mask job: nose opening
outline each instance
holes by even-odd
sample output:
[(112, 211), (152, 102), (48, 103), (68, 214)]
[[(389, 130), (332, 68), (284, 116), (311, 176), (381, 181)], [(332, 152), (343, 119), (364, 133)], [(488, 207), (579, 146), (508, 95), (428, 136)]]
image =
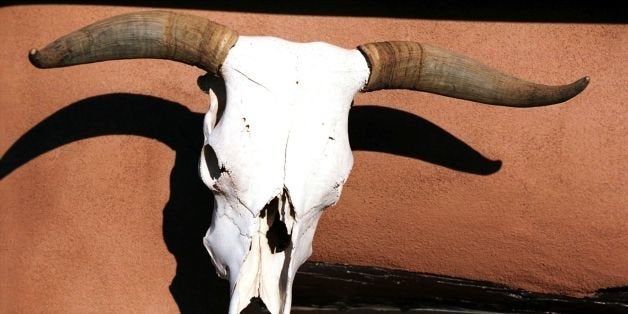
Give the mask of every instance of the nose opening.
[(291, 235), (288, 231), (286, 224), (281, 219), (279, 214), (280, 202), (278, 196), (265, 206), (261, 213), (261, 218), (266, 218), (269, 228), (266, 233), (266, 237), (268, 241), (268, 244), (273, 254), (285, 251), (290, 244), (291, 240)]
[(270, 313), (263, 301), (258, 297), (253, 297), (255, 298), (251, 298), (249, 305), (244, 309), (241, 312), (241, 314), (255, 314), (266, 313)]

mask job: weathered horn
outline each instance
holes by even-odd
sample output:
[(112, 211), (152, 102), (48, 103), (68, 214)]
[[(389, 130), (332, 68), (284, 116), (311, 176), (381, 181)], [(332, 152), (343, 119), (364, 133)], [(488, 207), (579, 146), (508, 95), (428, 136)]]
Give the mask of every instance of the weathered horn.
[(224, 26), (200, 17), (172, 12), (148, 11), (120, 15), (99, 21), (62, 37), (51, 43), (40, 51), (33, 49), (29, 52), (29, 58), (32, 64), (40, 68), (60, 67), (110, 60), (141, 58), (167, 59), (199, 67), (211, 73), (217, 74), (231, 47), (233, 47), (239, 36), (236, 32)]
[(365, 57), (371, 69), (370, 79), (362, 91), (371, 91), (385, 89), (407, 89), (427, 92), (489, 104), (516, 107), (530, 107), (548, 105), (563, 102), (573, 97), (582, 91), (589, 84), (589, 77), (584, 77), (570, 84), (559, 86), (550, 86), (533, 83), (502, 73), (467, 57), (440, 48), (413, 42), (381, 42), (364, 44), (358, 47)]

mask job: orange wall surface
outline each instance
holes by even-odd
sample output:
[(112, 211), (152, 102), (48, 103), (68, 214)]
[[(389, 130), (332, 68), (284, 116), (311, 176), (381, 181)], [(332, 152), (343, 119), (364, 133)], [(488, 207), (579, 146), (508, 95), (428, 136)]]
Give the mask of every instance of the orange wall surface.
[[(366, 17), (314, 16), (183, 10), (229, 26), (246, 35), (272, 35), (295, 41), (324, 41), (347, 48), (371, 41), (408, 40), (429, 43), (463, 53), (503, 71), (543, 84), (565, 84), (588, 74), (592, 82), (582, 94), (562, 105), (527, 109), (503, 108), (411, 91), (382, 91), (357, 95), (351, 119), (352, 140), (356, 140), (354, 168), (338, 205), (325, 211), (316, 235), (312, 260), (386, 267), (490, 281), (533, 291), (584, 296), (602, 288), (628, 285), (628, 26), (620, 24), (554, 23), (459, 21)], [(7, 312), (178, 312), (183, 296), (228, 288), (222, 280), (211, 287), (200, 287), (204, 276), (215, 276), (201, 242), (209, 219), (211, 195), (196, 176), (196, 159), (200, 151), (200, 114), (208, 108), (208, 98), (195, 84), (201, 70), (169, 61), (151, 60), (118, 61), (47, 70), (36, 69), (26, 59), (29, 48), (40, 48), (60, 36), (99, 19), (144, 8), (92, 6), (34, 5), (0, 7), (0, 151), (3, 155), (0, 188), (0, 308)]]

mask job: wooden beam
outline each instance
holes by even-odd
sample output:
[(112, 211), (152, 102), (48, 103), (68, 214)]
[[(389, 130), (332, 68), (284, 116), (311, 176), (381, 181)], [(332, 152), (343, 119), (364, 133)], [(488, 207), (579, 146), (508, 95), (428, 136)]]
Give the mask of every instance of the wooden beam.
[(386, 313), (404, 311), (419, 313), (511, 313), (515, 312), (536, 313), (546, 312), (559, 313), (628, 313), (628, 287), (601, 290), (592, 297), (580, 298), (559, 295), (535, 293), (489, 282), (442, 276), (381, 268), (308, 262), (300, 268), (294, 283), (293, 313), (332, 313), (338, 311), (353, 313)]

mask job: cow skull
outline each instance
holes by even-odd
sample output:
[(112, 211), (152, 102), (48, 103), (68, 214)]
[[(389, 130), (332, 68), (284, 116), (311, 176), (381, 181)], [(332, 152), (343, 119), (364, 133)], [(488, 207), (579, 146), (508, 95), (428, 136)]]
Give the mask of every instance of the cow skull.
[(117, 16), (96, 23), (60, 38), (40, 51), (33, 49), (29, 55), (31, 62), (39, 68), (59, 67), (107, 60), (137, 58), (157, 58), (173, 60), (197, 66), (224, 80), (224, 94), (210, 89), (211, 103), (204, 124), (205, 141), (200, 160), (200, 175), (215, 197), (212, 221), (204, 242), (219, 275), (229, 280), (231, 291), (230, 313), (238, 313), (247, 306), (253, 297), (260, 297), (272, 314), (290, 312), (292, 283), (297, 269), (311, 255), (311, 245), (318, 220), (325, 209), (337, 202), (353, 163), (347, 131), (348, 116), (353, 97), (357, 92), (384, 89), (408, 89), (428, 92), (490, 104), (520, 107), (547, 105), (566, 101), (583, 90), (589, 82), (587, 77), (565, 86), (547, 86), (528, 82), (498, 72), (465, 57), (428, 45), (410, 42), (387, 42), (367, 44), (348, 50), (324, 43), (295, 43), (276, 38), (239, 36), (229, 28), (198, 17), (168, 12), (142, 12)]

